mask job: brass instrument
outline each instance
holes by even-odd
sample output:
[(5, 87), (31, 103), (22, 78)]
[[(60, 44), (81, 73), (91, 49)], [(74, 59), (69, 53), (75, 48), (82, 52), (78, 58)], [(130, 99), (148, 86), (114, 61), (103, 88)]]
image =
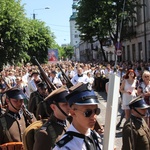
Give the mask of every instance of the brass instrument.
[(67, 87), (70, 88), (72, 85), (73, 87), (73, 85), (69, 78), (65, 73), (61, 67), (60, 64), (57, 63), (57, 67), (59, 68), (62, 73), (62, 75), (66, 82)]
[(48, 91), (52, 91), (58, 88), (54, 87), (56, 86), (54, 85), (53, 84), (45, 73), (43, 69), (39, 63), (35, 56), (33, 58), (36, 63), (36, 64), (38, 67), (43, 81), (45, 81), (45, 83), (46, 83), (48, 87)]

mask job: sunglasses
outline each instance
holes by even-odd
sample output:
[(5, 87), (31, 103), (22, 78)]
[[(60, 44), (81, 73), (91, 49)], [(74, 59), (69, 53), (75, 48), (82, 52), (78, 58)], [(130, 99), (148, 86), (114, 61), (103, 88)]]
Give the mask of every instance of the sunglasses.
[(100, 108), (97, 108), (93, 110), (92, 109), (88, 109), (85, 111), (84, 112), (80, 110), (76, 109), (73, 110), (76, 110), (81, 111), (84, 115), (86, 117), (90, 117), (93, 113), (97, 115), (99, 115), (101, 111)]

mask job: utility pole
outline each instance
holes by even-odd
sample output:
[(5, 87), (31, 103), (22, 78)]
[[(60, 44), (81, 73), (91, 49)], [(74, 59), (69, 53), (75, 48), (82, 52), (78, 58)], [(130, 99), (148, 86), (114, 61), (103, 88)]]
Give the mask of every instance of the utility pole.
[(37, 10), (50, 9), (49, 7), (45, 7), (45, 8), (34, 9), (33, 12), (33, 20), (35, 20), (36, 19), (35, 14), (36, 16), (35, 11)]

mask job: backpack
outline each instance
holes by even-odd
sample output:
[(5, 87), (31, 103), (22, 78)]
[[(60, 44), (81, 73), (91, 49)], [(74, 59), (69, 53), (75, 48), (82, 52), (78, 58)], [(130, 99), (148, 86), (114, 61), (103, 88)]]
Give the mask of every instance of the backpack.
[(42, 119), (44, 120), (39, 120), (34, 122), (28, 126), (25, 130), (23, 134), (23, 142), (25, 150), (33, 150), (33, 146), (35, 141), (34, 138), (36, 131), (48, 120), (46, 119)]

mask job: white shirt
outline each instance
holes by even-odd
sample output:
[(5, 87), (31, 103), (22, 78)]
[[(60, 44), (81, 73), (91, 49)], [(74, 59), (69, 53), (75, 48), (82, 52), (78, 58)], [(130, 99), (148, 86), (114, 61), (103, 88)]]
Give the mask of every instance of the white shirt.
[(66, 73), (67, 76), (71, 78), (72, 78), (76, 75), (75, 71), (72, 70), (70, 71), (67, 70)]
[(52, 82), (54, 82), (52, 83), (58, 87), (61, 87), (63, 85), (61, 81), (58, 77), (55, 76)]
[(37, 90), (36, 84), (35, 83), (33, 79), (29, 81), (28, 84), (27, 89), (26, 90), (28, 91), (28, 95), (30, 98), (30, 94), (35, 91)]
[(75, 85), (78, 83), (80, 83), (80, 82), (85, 84), (88, 83), (88, 79), (89, 80), (87, 75), (83, 74), (83, 76), (81, 77), (78, 76), (78, 74), (74, 76), (71, 80), (72, 84)]
[[(53, 149), (54, 150), (87, 150), (86, 147), (84, 140), (84, 139), (77, 137), (74, 136), (72, 140), (71, 140), (62, 147), (61, 148), (56, 145)], [(74, 127), (72, 124), (71, 124), (67, 131), (71, 131), (79, 133)], [(89, 136), (90, 136), (91, 132), (91, 131), (89, 128), (86, 134), (84, 135)], [(65, 134), (62, 138), (66, 136)], [(99, 137), (98, 133), (97, 136)], [(97, 150), (99, 150), (98, 147)], [(101, 148), (101, 145), (100, 146)]]

